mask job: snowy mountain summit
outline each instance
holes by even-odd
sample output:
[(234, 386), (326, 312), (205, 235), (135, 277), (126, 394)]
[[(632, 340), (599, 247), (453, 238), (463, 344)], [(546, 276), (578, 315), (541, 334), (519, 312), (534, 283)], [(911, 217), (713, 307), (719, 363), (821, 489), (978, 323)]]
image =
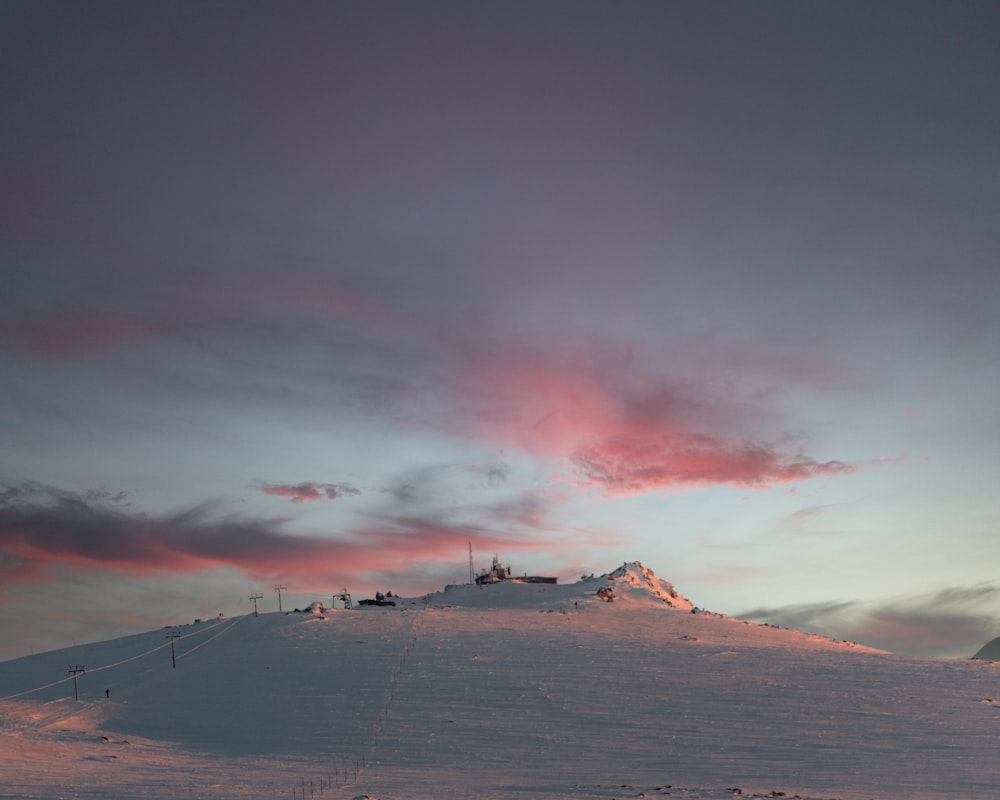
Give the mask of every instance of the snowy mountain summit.
[(597, 591), (597, 596), (609, 602), (613, 602), (620, 599), (632, 600), (645, 599), (653, 599), (661, 601), (671, 607), (683, 610), (693, 610), (694, 606), (687, 598), (677, 592), (671, 583), (657, 578), (651, 570), (639, 562), (627, 562), (606, 576), (606, 585)]
[(996, 637), (981, 648), (971, 657), (974, 659), (995, 662), (1000, 661), (1000, 637)]
[(514, 578), (491, 582), (450, 585), (443, 591), (404, 601), (404, 605), (422, 605), (459, 607), (544, 609), (612, 603), (617, 605), (648, 606), (689, 611), (694, 609), (694, 605), (675, 590), (672, 584), (656, 577), (653, 571), (637, 561), (625, 563), (613, 571), (596, 577), (592, 574), (570, 584), (543, 583)]

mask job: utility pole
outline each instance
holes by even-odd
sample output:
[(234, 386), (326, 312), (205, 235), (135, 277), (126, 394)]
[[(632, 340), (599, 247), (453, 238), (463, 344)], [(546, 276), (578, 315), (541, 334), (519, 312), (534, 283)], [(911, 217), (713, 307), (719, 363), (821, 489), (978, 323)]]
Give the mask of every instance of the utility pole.
[(78, 688), (78, 673), (85, 672), (85, 667), (82, 665), (75, 665), (67, 669), (68, 671), (73, 676), (74, 684), (74, 694), (75, 700), (79, 701)]
[(283, 584), (274, 587), (274, 591), (278, 594), (279, 606), (279, 612), (282, 612), (281, 593), (283, 590), (287, 590), (287, 586)]
[(172, 631), (166, 634), (166, 636), (170, 641), (171, 646), (172, 666), (174, 668), (176, 668), (176, 663), (175, 646), (174, 644), (175, 640), (181, 637), (180, 633), (176, 631)]
[(255, 617), (259, 616), (258, 613), (257, 600), (262, 598), (264, 596), (260, 593), (253, 593), (248, 597), (253, 601), (254, 607), (254, 611)]
[(472, 549), (470, 539), (469, 544), (469, 570), (470, 584), (474, 584), (475, 580)]

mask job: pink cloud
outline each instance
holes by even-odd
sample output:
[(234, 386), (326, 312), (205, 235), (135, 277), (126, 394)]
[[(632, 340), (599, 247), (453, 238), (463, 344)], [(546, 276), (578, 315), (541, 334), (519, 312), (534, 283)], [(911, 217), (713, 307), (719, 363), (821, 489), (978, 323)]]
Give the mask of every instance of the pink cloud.
[(48, 580), (51, 567), (107, 569), (138, 578), (167, 573), (195, 573), (219, 567), (237, 567), (257, 579), (285, 578), (321, 582), (371, 570), (390, 569), (414, 562), (432, 561), (446, 552), (453, 556), (466, 548), (470, 531), (420, 524), (360, 531), (348, 540), (334, 540), (292, 534), (282, 531), (278, 525), (252, 520), (211, 520), (194, 511), (181, 518), (150, 519), (102, 512), (83, 513), (78, 509), (29, 509), (16, 514), (0, 513), (0, 548), (6, 560), (16, 561), (20, 568), (5, 574), (6, 581), (31, 582)]
[(731, 382), (683, 379), (667, 380), (643, 374), (632, 354), (570, 351), (558, 357), (525, 350), (500, 358), (471, 363), (467, 371), (467, 395), (475, 412), (470, 415), (474, 431), (482, 437), (531, 452), (566, 458), (573, 468), (571, 482), (598, 487), (611, 494), (630, 494), (687, 486), (730, 485), (755, 488), (853, 472), (858, 466), (835, 460), (818, 460), (803, 452), (803, 438), (775, 432), (778, 414), (769, 407), (769, 393), (756, 389), (744, 397)]
[(749, 488), (766, 488), (778, 483), (786, 483), (824, 476), (833, 476), (855, 471), (856, 467), (838, 461), (818, 462), (800, 453), (779, 453), (767, 444), (730, 445), (695, 437), (688, 442), (662, 437), (658, 440), (616, 439), (582, 448), (573, 453), (572, 460), (579, 469), (584, 482), (599, 485), (612, 494), (632, 494), (685, 485), (714, 485), (729, 484)]
[(301, 502), (326, 498), (332, 500), (345, 495), (356, 495), (361, 492), (356, 487), (345, 483), (335, 484), (325, 483), (307, 482), (293, 485), (266, 485), (259, 487), (263, 493), (276, 496), (291, 498), (292, 502)]
[(119, 344), (149, 338), (155, 334), (155, 328), (146, 322), (118, 316), (73, 312), (57, 318), (42, 319), (19, 325), (14, 332), (14, 337), (28, 350), (47, 356), (63, 356), (112, 347)]
[(394, 327), (400, 324), (399, 320), (385, 308), (354, 292), (346, 289), (316, 286), (305, 288), (287, 288), (282, 291), (297, 304), (304, 308), (346, 319), (373, 325)]
[[(115, 503), (32, 484), (9, 486), (0, 493), (0, 565), (7, 584), (56, 580), (63, 569), (111, 571), (134, 577), (203, 572), (222, 567), (238, 568), (254, 579), (296, 580), (306, 584), (342, 583), (374, 574), (404, 578), (432, 572), (443, 563), (463, 562), (470, 541), (479, 552), (560, 548), (537, 536), (494, 531), (480, 524), (446, 523), (435, 519), (387, 515), (338, 539), (287, 533), (278, 521), (214, 516), (207, 506), (168, 516), (149, 517)], [(506, 510), (513, 519), (518, 508)]]

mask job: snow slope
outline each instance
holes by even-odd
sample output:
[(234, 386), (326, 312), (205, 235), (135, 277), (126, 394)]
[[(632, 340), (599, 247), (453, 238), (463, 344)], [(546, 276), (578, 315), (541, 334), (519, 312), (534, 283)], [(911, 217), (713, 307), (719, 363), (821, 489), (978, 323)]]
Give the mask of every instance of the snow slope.
[[(390, 608), (250, 616), (177, 627), (177, 669), (172, 667), (167, 629), (0, 663), (0, 798), (209, 798), (370, 797), (385, 800), (656, 797), (717, 798), (778, 796), (849, 800), (996, 796), (1000, 770), (995, 754), (1000, 735), (999, 668), (985, 662), (900, 657), (818, 637), (699, 612), (639, 564), (569, 586), (505, 583), (482, 587), (458, 586)], [(68, 668), (83, 664), (77, 702)], [(616, 597), (611, 603), (596, 594), (610, 585)]]
[(973, 658), (989, 661), (1000, 661), (1000, 637), (996, 637), (989, 642), (974, 654)]

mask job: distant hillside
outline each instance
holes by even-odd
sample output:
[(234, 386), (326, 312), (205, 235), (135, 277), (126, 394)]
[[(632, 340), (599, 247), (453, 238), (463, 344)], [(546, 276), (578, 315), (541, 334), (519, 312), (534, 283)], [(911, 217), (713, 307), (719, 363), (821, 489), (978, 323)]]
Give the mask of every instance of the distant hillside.
[(982, 647), (972, 658), (994, 662), (1000, 662), (1000, 636), (992, 640)]

